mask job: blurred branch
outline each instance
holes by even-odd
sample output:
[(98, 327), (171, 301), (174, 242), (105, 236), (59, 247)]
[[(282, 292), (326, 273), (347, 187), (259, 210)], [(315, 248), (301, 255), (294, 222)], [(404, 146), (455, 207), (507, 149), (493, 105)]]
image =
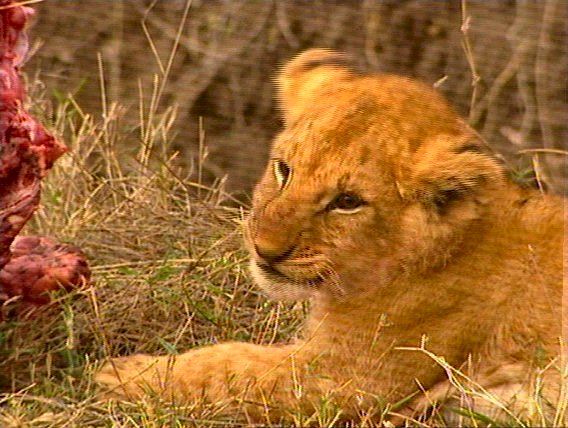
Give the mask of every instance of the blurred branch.
[(373, 0), (364, 0), (362, 7), (364, 12), (365, 20), (365, 57), (367, 61), (373, 69), (379, 69), (380, 62), (377, 53), (377, 46), (379, 43), (380, 38), (379, 36), (381, 28), (381, 22), (380, 5), (377, 5), (377, 2)]
[(478, 90), (478, 86), (481, 78), (478, 72), (470, 40), (469, 33), (471, 22), (471, 17), (467, 11), (467, 0), (461, 0), (461, 5), (462, 21), (460, 29), (462, 33), (462, 46), (470, 69), (472, 81), (472, 93), (470, 102), (469, 119), (470, 121), (475, 106), (477, 102)]
[[(200, 43), (197, 37), (179, 35), (179, 44), (191, 55), (192, 61), (199, 62), (185, 65), (182, 70), (177, 72), (177, 80), (170, 82), (168, 93), (174, 96), (180, 107), (180, 116), (184, 117), (199, 96), (211, 83), (222, 66), (231, 58), (242, 52), (246, 47), (262, 30), (272, 8), (272, 1), (265, 1), (261, 10), (257, 6), (253, 13), (249, 13), (247, 17), (254, 21), (247, 26), (247, 33), (243, 35), (234, 35), (225, 26), (207, 33), (207, 43)], [(158, 29), (163, 34), (171, 38), (178, 36), (176, 28), (156, 14), (149, 16), (147, 22)], [(245, 18), (237, 14), (236, 2), (232, 4), (234, 9), (228, 12), (229, 16), (232, 15), (238, 19)], [(202, 55), (196, 58), (196, 52)]]
[(279, 29), (281, 33), (290, 46), (294, 48), (294, 49), (298, 49), (300, 45), (299, 41), (292, 31), (290, 25), (286, 8), (286, 2), (277, 1), (275, 2), (276, 12), (276, 22)]
[(519, 150), (517, 154), (535, 153), (547, 153), (568, 156), (568, 151), (566, 150), (559, 149), (541, 148), (533, 148), (531, 149), (527, 149)]
[(530, 48), (528, 41), (524, 40), (516, 46), (516, 48), (506, 66), (495, 79), (489, 89), (480, 101), (474, 106), (470, 114), (469, 123), (473, 126), (477, 125), (481, 120), (482, 116), (486, 117), (482, 132), (486, 135), (490, 135), (494, 133), (502, 118), (498, 115), (499, 103), (499, 98), (509, 82), (513, 80), (518, 71), (520, 65)]
[(548, 114), (550, 101), (555, 94), (551, 94), (551, 74), (548, 67), (550, 59), (549, 55), (554, 45), (551, 39), (552, 29), (555, 26), (556, 16), (561, 13), (559, 8), (566, 8), (565, 1), (560, 2), (556, 0), (546, 0), (544, 3), (544, 9), (541, 24), (541, 28), (538, 40), (538, 45), (536, 51), (535, 74), (535, 88), (537, 111), (542, 138), (542, 145), (547, 148), (554, 148), (554, 134), (550, 125), (550, 118)]

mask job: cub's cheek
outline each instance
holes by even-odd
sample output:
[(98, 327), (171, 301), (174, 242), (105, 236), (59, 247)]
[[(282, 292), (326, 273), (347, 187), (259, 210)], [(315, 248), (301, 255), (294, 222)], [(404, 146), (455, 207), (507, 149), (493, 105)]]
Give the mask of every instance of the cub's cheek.
[(262, 273), (260, 268), (255, 261), (253, 256), (251, 256), (251, 260), (249, 262), (249, 271), (253, 279), (257, 285), (261, 286), (261, 283), (266, 280), (265, 279), (263, 273)]

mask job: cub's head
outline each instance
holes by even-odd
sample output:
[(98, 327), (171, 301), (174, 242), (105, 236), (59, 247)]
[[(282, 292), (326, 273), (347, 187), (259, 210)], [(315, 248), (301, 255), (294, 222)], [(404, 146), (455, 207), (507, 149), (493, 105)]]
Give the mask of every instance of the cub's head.
[(450, 262), (465, 237), (484, 212), (490, 192), (503, 182), (502, 169), (473, 131), (459, 118), (440, 95), (425, 84), (399, 76), (362, 74), (353, 69), (345, 55), (324, 49), (303, 52), (284, 67), (278, 78), (279, 100), (284, 115), (285, 129), (275, 139), (268, 166), (254, 193), (253, 208), (246, 226), (246, 240), (252, 256), (251, 269), (256, 280), (271, 296), (281, 299), (298, 299), (320, 294), (338, 298), (373, 288), (386, 287), (393, 275), (427, 270)]

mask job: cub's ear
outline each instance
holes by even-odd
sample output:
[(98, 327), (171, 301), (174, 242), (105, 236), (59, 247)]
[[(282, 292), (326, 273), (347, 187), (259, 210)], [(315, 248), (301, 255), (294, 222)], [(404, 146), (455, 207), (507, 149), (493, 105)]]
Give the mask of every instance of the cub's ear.
[(493, 154), (488, 146), (476, 134), (468, 132), (461, 136), (451, 135), (439, 135), (425, 142), (413, 155), (406, 189), (399, 188), (400, 192), (426, 205), (434, 208), (441, 213), (452, 201), (465, 198), (469, 195), (475, 195), (483, 188), (499, 186), (503, 181), (505, 176), (503, 163)]
[(315, 102), (319, 92), (325, 89), (329, 89), (328, 83), (349, 79), (356, 73), (356, 68), (350, 57), (342, 53), (327, 49), (321, 48), (307, 50), (295, 57), (286, 64), (276, 78), (277, 96), (286, 124), (292, 123), (307, 109)]

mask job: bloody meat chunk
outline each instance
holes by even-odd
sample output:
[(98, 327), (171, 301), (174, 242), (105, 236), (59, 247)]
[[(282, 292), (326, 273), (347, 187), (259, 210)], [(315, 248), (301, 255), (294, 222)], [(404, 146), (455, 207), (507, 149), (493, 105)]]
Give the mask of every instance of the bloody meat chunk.
[(76, 247), (59, 243), (52, 238), (40, 237), (16, 237), (38, 207), (40, 198), (41, 180), (52, 166), (55, 160), (68, 150), (66, 146), (57, 140), (33, 117), (26, 110), (24, 104), (26, 95), (19, 72), (28, 52), (28, 41), (24, 31), (28, 18), (34, 13), (33, 9), (23, 6), (12, 0), (0, 0), (0, 305), (10, 298), (21, 296), (17, 313), (30, 313), (29, 309), (49, 302), (48, 292), (63, 288), (69, 289), (84, 283), (91, 276), (84, 254)]

